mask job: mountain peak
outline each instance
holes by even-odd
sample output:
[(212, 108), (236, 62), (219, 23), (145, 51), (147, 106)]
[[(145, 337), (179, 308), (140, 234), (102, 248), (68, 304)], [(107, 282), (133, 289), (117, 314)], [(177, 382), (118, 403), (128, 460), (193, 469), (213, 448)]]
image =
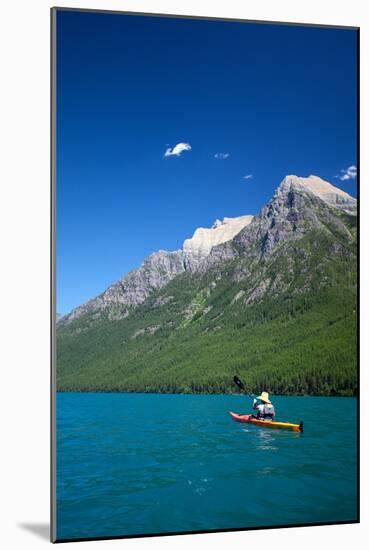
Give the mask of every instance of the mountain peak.
[(355, 216), (356, 212), (356, 199), (317, 176), (301, 177), (294, 175), (287, 175), (279, 185), (271, 199), (253, 219), (252, 223), (238, 234), (233, 240), (245, 250), (257, 243), (263, 257), (270, 254), (279, 243), (302, 237), (312, 230), (327, 232), (329, 227), (337, 234), (341, 234), (350, 241), (353, 237), (338, 213), (343, 211)]
[(341, 189), (333, 185), (327, 181), (315, 175), (311, 175), (307, 177), (302, 177), (294, 175), (287, 175), (281, 183), (277, 191), (289, 191), (291, 188), (298, 189), (312, 193), (317, 196), (327, 204), (350, 213), (356, 213), (357, 204), (357, 200)]

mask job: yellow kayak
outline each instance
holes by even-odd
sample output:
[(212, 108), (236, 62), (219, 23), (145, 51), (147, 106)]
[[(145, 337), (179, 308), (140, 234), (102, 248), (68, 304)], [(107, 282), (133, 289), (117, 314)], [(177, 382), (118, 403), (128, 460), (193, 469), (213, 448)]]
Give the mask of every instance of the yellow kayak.
[(263, 420), (255, 418), (253, 415), (247, 414), (240, 415), (240, 414), (229, 412), (229, 413), (233, 420), (238, 422), (245, 423), (250, 423), (257, 426), (268, 428), (287, 429), (296, 432), (303, 432), (303, 422), (300, 422), (300, 424), (296, 424), (284, 422), (280, 422), (268, 420)]

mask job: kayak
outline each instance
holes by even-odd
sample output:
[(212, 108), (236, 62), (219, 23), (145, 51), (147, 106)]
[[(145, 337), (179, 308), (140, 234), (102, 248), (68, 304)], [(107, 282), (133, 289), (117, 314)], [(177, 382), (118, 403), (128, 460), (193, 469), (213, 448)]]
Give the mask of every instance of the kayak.
[(238, 422), (245, 423), (250, 423), (257, 426), (268, 428), (287, 429), (296, 432), (303, 432), (303, 423), (298, 424), (294, 424), (285, 422), (281, 422), (266, 420), (260, 420), (249, 414), (243, 414), (241, 415), (233, 412), (229, 412), (229, 413), (233, 420)]

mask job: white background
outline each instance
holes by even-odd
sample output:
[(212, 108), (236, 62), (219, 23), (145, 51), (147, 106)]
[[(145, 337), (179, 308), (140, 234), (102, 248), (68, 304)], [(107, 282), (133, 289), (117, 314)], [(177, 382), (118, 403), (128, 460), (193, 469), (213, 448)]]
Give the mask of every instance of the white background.
[[(47, 544), (49, 512), (49, 9), (53, 4), (47, 0), (10, 0), (2, 4), (0, 14), (0, 97), (0, 172), (1, 299), (0, 320), (0, 420), (1, 424), (0, 483), (0, 543), (4, 549), (35, 549)], [(361, 231), (362, 297), (362, 351), (368, 357), (365, 339), (368, 316), (368, 262), (364, 244), (368, 242), (368, 220), (366, 216), (368, 205), (368, 109), (369, 85), (368, 38), (369, 18), (365, 14), (365, 1), (297, 0), (227, 0), (216, 4), (208, 0), (165, 0), (97, 1), (59, 1), (58, 6), (97, 8), (297, 22), (351, 25), (361, 27), (362, 56), (361, 61), (361, 122), (361, 183), (362, 227)], [(136, 550), (160, 548), (199, 548), (206, 544), (220, 549), (224, 545), (237, 549), (260, 546), (286, 550), (298, 546), (300, 550), (327, 545), (336, 550), (362, 543), (369, 536), (368, 477), (368, 422), (362, 418), (362, 521), (361, 525), (305, 528), (235, 533), (82, 543), (86, 547), (97, 548), (122, 546)], [(368, 388), (367, 366), (362, 355), (361, 368), (362, 372), (361, 389), (364, 398)], [(362, 405), (368, 417), (368, 407), (363, 398)], [(253, 494), (244, 494), (245, 499), (253, 499)]]

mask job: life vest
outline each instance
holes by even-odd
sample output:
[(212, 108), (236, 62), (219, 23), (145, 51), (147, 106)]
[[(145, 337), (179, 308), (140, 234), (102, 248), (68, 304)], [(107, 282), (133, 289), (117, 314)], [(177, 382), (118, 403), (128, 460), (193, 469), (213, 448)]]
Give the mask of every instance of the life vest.
[(275, 415), (275, 410), (273, 405), (265, 403), (258, 407), (258, 417), (261, 418), (269, 419), (273, 419)]

